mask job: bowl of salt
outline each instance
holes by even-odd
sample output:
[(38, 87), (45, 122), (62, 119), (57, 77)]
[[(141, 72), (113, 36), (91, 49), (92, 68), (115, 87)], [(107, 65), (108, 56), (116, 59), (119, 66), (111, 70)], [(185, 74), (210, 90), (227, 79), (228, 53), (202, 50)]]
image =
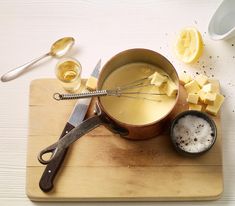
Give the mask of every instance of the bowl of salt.
[(171, 140), (176, 150), (181, 154), (189, 156), (197, 156), (206, 152), (210, 150), (214, 144), (216, 140), (217, 134), (217, 130), (215, 122), (211, 118), (211, 117), (204, 113), (197, 111), (192, 110), (183, 112), (176, 116), (171, 125), (170, 132)]

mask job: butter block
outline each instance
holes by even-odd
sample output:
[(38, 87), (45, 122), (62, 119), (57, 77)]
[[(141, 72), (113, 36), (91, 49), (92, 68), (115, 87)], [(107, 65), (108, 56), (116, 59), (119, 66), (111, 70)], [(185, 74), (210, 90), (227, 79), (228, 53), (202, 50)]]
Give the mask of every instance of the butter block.
[(193, 104), (189, 104), (189, 110), (193, 110), (202, 111), (202, 105)]
[(216, 116), (218, 113), (223, 103), (225, 98), (224, 97), (224, 96), (220, 94), (216, 94), (216, 98), (213, 105), (207, 105), (206, 109), (206, 113), (207, 111), (208, 113)]
[(215, 94), (216, 93), (220, 93), (220, 85), (219, 80), (215, 79), (209, 79), (208, 82), (212, 84), (213, 85), (214, 85)]
[(187, 101), (188, 103), (197, 104), (199, 99), (199, 95), (198, 94), (190, 93), (189, 92), (187, 99)]
[(155, 77), (155, 73), (151, 74), (153, 75), (148, 76), (148, 79), (152, 79), (151, 80)]
[(202, 87), (202, 90), (205, 92), (217, 93), (216, 90), (217, 92), (216, 86), (214, 84), (210, 83), (207, 84)]
[(194, 81), (191, 81), (188, 83), (184, 85), (185, 89), (186, 89), (187, 93), (196, 93), (200, 90), (200, 86), (198, 84), (196, 80), (192, 80)]
[(166, 94), (167, 90), (167, 82), (165, 82), (159, 87), (154, 88), (154, 91), (152, 92), (157, 92), (161, 94)]
[(216, 93), (206, 93), (204, 100), (205, 105), (206, 104), (213, 105), (216, 99)]
[(179, 76), (180, 84), (184, 85), (190, 82), (191, 80), (192, 82), (192, 77), (186, 73), (180, 73)]
[(154, 73), (154, 74), (149, 77), (147, 77), (151, 79), (151, 84), (152, 84), (159, 87), (163, 85), (163, 83), (167, 81), (168, 79), (168, 77), (161, 74), (157, 72)]
[(201, 87), (203, 87), (208, 81), (208, 77), (206, 75), (200, 74), (201, 75), (197, 75), (195, 79), (200, 86)]
[(166, 86), (166, 92), (167, 96), (172, 97), (172, 96), (176, 96), (178, 91), (178, 89), (175, 83), (170, 80), (168, 80)]
[(96, 78), (91, 76), (87, 81), (86, 84), (86, 88), (90, 90), (96, 90), (97, 85), (97, 81), (98, 81)]
[(199, 101), (203, 103), (204, 103), (205, 99), (206, 91), (205, 93), (202, 89), (200, 90), (199, 90), (197, 94), (199, 95)]

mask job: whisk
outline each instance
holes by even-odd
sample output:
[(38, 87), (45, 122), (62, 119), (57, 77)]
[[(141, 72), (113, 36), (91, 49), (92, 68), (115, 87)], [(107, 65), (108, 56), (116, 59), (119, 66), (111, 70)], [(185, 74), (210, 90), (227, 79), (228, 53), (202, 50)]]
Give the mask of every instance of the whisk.
[(151, 82), (146, 82), (146, 80), (149, 80), (149, 77), (146, 77), (139, 79), (124, 85), (116, 88), (117, 89), (99, 90), (75, 94), (65, 94), (55, 93), (53, 94), (53, 98), (58, 101), (63, 100), (69, 100), (76, 99), (93, 97), (100, 96), (113, 96), (131, 98), (140, 98), (148, 100), (157, 101), (159, 101), (155, 99), (151, 99), (141, 96), (132, 96), (135, 95), (140, 95), (138, 94), (145, 95), (166, 95), (165, 93), (149, 92), (133, 91), (129, 91), (132, 89), (136, 89), (149, 86), (152, 86)]

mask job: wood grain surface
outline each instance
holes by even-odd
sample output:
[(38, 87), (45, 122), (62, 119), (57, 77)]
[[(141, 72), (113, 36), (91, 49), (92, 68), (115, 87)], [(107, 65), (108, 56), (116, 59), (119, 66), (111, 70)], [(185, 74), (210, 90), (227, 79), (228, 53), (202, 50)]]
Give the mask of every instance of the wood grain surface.
[[(105, 128), (101, 126), (87, 134), (72, 145), (57, 180), (54, 190), (46, 194), (41, 191), (38, 185), (44, 166), (39, 163), (36, 158), (39, 151), (57, 140), (63, 126), (67, 119), (75, 101), (56, 101), (52, 99), (53, 93), (62, 90), (56, 79), (39, 79), (32, 82), (30, 88), (29, 119), (29, 129), (27, 163), (26, 192), (30, 199), (41, 201), (96, 201), (100, 200), (105, 201), (135, 201), (139, 200), (146, 201), (161, 200), (161, 201), (184, 200), (202, 200), (217, 199), (221, 194), (223, 190), (221, 130), (219, 117), (214, 118), (218, 129), (218, 138), (213, 148), (207, 153), (199, 157), (194, 158), (181, 156), (172, 147), (167, 130), (161, 135), (153, 139), (141, 141), (133, 141), (122, 138), (118, 135), (115, 135)], [(186, 93), (181, 86), (179, 103), (174, 111), (172, 118), (178, 113), (187, 109), (186, 97)], [(94, 100), (89, 109), (88, 117), (94, 110)]]

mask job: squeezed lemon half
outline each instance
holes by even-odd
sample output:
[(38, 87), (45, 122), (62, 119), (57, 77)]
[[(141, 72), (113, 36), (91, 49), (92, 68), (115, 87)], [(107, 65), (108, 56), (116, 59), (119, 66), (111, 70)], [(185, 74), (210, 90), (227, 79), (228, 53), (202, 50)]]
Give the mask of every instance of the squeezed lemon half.
[(182, 29), (177, 37), (177, 39), (175, 47), (175, 52), (178, 59), (185, 63), (193, 63), (198, 60), (201, 55), (202, 55), (203, 49), (203, 44), (202, 37), (199, 31), (195, 28), (191, 27), (187, 27), (187, 28)]

